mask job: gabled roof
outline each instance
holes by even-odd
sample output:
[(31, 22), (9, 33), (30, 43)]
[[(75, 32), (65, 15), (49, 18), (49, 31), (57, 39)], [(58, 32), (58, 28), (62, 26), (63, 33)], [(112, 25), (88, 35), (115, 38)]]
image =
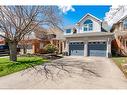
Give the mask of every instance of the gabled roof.
[(126, 15), (124, 16), (123, 16), (117, 21), (113, 24), (110, 30), (111, 31), (113, 31), (114, 28), (115, 30), (115, 26), (120, 23), (124, 21), (123, 20), (127, 18), (127, 15)]
[(127, 18), (127, 15), (126, 15), (122, 17), (121, 18), (118, 22), (120, 22)]
[(103, 21), (98, 18), (89, 13), (88, 12), (85, 16), (80, 19), (78, 23), (80, 23), (82, 20), (88, 16), (90, 16), (101, 22)]
[(64, 40), (64, 31), (59, 27), (52, 27), (48, 29), (48, 34), (52, 34), (56, 35), (56, 37), (52, 39), (63, 40)]
[(73, 28), (77, 26), (75, 25), (67, 25), (69, 26), (65, 26), (64, 29)]

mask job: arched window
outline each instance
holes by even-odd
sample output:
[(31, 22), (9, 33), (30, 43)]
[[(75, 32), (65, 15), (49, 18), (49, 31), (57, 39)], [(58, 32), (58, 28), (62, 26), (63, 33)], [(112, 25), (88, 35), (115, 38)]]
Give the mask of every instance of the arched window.
[(88, 21), (87, 19), (84, 23), (84, 29), (82, 30), (87, 31), (92, 31), (93, 29), (93, 22), (92, 21), (88, 19)]
[(127, 18), (126, 18), (123, 23), (124, 29), (127, 29)]

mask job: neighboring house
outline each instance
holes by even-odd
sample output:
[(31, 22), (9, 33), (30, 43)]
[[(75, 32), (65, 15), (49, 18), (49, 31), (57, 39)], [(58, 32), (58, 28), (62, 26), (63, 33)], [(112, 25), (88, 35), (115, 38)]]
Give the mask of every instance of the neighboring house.
[(6, 44), (5, 43), (4, 39), (0, 37), (0, 45)]
[[(85, 15), (76, 25), (72, 26), (65, 27), (64, 36), (65, 34), (66, 42), (66, 46), (65, 50), (69, 55), (74, 56), (101, 56), (110, 57), (111, 55), (111, 42), (113, 38), (113, 33), (111, 33), (103, 27), (103, 25), (105, 22), (103, 24), (102, 20), (101, 20), (94, 16), (88, 13), (88, 14)], [(106, 26), (105, 24), (104, 26)]]
[[(0, 45), (4, 45), (5, 43), (4, 38), (3, 38), (0, 36)], [(0, 35), (3, 35), (4, 34), (0, 32)]]
[(64, 44), (63, 31), (61, 29), (57, 28), (43, 29), (41, 28), (37, 30), (32, 32), (24, 37), (25, 38), (21, 40), (19, 44), (19, 46), (21, 50), (20, 54), (21, 52), (21, 54), (25, 53), (29, 53), (33, 54), (38, 53), (46, 53), (43, 48), (48, 44), (54, 44), (58, 49), (60, 54), (61, 53), (63, 52), (63, 48), (62, 47), (64, 46), (63, 42)]
[[(62, 53), (64, 49), (65, 45), (64, 47), (65, 43), (65, 40), (63, 36), (63, 32), (64, 34), (63, 30), (62, 30), (59, 28), (53, 27), (55, 28), (46, 29), (38, 27), (37, 28), (37, 29), (26, 35), (25, 36), (18, 44), (19, 49), (20, 47), (20, 52), (18, 53), (22, 54), (27, 53), (33, 54), (40, 53), (46, 53), (43, 48), (48, 44), (54, 44), (58, 49), (60, 54), (61, 53)], [(0, 45), (1, 45), (5, 44), (5, 40), (2, 38), (0, 38)]]
[[(41, 29), (43, 28), (36, 30), (37, 31), (32, 31), (32, 32), (24, 36), (24, 38), (20, 41), (18, 45), (20, 49), (20, 54), (30, 53), (31, 54), (39, 53), (43, 53), (43, 50), (42, 49), (45, 45), (50, 43), (49, 40), (45, 39), (44, 38), (45, 35), (47, 30), (45, 29)], [(43, 36), (43, 39), (39, 37)]]
[(63, 53), (65, 48), (66, 43), (64, 35), (64, 31), (62, 30), (58, 27), (54, 28), (50, 28), (48, 31), (49, 36), (50, 35), (55, 34), (55, 37), (51, 39), (50, 40), (51, 44), (53, 44), (57, 47), (59, 51), (57, 52), (62, 53)]
[(112, 27), (110, 31), (114, 33), (115, 37), (115, 38), (112, 42), (112, 53), (115, 54), (123, 56), (127, 56), (127, 6), (120, 6), (117, 8), (113, 8), (107, 13), (106, 14), (105, 20), (106, 20), (111, 27)]
[(114, 32), (115, 34), (115, 40), (112, 41), (112, 52), (116, 54), (118, 54), (122, 56), (127, 56), (127, 15), (125, 16), (118, 21), (117, 23), (113, 24), (112, 29), (111, 27), (111, 32)]

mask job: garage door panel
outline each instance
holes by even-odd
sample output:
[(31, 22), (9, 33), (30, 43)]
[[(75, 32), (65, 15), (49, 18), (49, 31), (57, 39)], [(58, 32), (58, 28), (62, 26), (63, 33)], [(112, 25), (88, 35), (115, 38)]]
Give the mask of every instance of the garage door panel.
[(90, 46), (88, 47), (92, 50), (96, 50), (94, 49), (99, 50), (106, 50), (106, 45), (92, 45), (94, 46)]
[(70, 53), (70, 55), (75, 56), (83, 56), (84, 55), (84, 51), (82, 50), (71, 50)]
[(90, 50), (89, 52), (89, 56), (105, 56), (106, 54), (107, 53), (103, 50)]
[(69, 55), (74, 56), (83, 56), (84, 54), (84, 44), (80, 42), (72, 42), (74, 43), (70, 43), (69, 46)]
[(107, 47), (106, 42), (95, 42), (91, 43), (92, 42), (88, 43), (88, 56), (106, 56), (106, 51)]

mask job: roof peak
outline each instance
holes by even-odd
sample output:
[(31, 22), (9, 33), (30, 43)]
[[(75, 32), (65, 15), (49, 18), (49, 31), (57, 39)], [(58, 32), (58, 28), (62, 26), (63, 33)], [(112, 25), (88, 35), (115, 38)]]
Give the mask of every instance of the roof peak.
[(77, 22), (79, 23), (87, 16), (89, 15), (90, 16), (96, 19), (101, 22), (102, 22), (102, 20), (89, 13), (87, 13)]

